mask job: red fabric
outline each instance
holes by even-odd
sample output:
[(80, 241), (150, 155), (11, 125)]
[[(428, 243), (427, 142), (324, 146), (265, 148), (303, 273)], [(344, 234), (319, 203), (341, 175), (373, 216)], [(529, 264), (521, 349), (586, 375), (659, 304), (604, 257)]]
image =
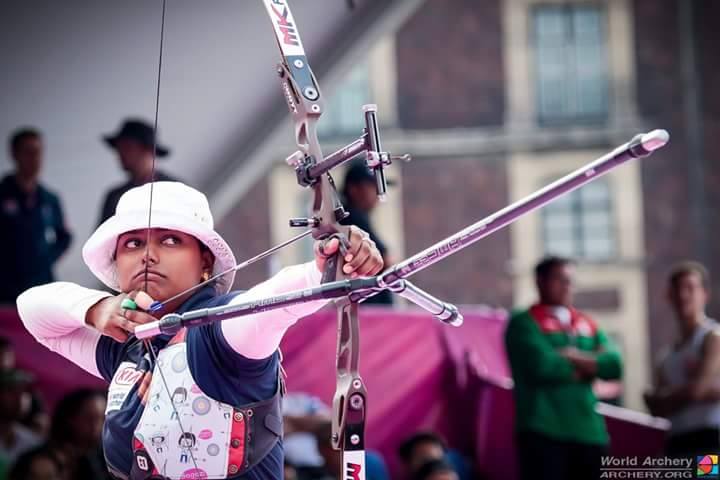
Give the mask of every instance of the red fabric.
[[(234, 465), (239, 469), (234, 472), (228, 471), (228, 473), (232, 475), (237, 473), (237, 471), (243, 467), (245, 460), (245, 431), (246, 427), (245, 416), (242, 412), (236, 409), (233, 413), (233, 417), (230, 437), (231, 445), (229, 449), (228, 468), (232, 465)], [(232, 445), (231, 443), (236, 440), (240, 443), (237, 447)], [(238, 419), (238, 414), (242, 414), (242, 418)]]
[[(530, 309), (530, 314), (537, 322), (541, 330), (546, 333), (551, 332), (562, 331), (565, 329), (550, 307), (546, 305), (535, 304)], [(596, 323), (586, 314), (574, 308), (569, 307), (568, 310), (571, 314), (570, 331), (577, 335), (589, 337), (594, 337), (597, 331)]]

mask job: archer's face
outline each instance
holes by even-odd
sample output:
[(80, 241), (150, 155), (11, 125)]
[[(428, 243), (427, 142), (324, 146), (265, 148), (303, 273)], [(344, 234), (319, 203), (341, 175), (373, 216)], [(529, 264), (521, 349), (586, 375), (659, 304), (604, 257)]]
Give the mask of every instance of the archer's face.
[[(116, 258), (119, 286), (124, 293), (139, 290), (145, 291), (155, 300), (165, 300), (201, 282), (204, 271), (212, 273), (213, 257), (209, 251), (202, 249), (199, 241), (194, 237), (179, 231), (164, 229), (151, 229), (148, 243), (148, 229), (143, 229), (125, 233), (118, 238), (116, 249)], [(167, 313), (175, 309), (168, 308)]]

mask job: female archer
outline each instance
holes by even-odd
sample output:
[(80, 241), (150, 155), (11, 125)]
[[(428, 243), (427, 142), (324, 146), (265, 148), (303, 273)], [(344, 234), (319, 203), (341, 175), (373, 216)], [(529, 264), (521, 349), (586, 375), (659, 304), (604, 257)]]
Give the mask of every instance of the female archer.
[[(157, 319), (145, 311), (155, 299), (169, 299), (237, 264), (227, 242), (215, 231), (206, 196), (182, 183), (158, 182), (131, 189), (121, 197), (114, 215), (98, 227), (83, 247), (83, 259), (92, 272), (107, 286), (122, 293), (115, 296), (67, 282), (57, 282), (33, 288), (23, 293), (16, 302), (25, 327), (39, 342), (97, 376), (110, 382), (103, 436), (104, 451), (111, 475), (123, 479), (279, 479), (283, 471), (281, 397), (283, 388), (278, 347), (286, 330), (302, 317), (324, 306), (322, 300), (183, 330), (171, 338), (162, 335), (143, 343), (132, 334), (137, 326)], [(230, 292), (234, 274), (222, 275), (213, 283), (169, 301), (156, 316), (202, 308), (240, 303), (251, 299), (319, 285), (326, 255), (336, 252), (340, 242), (334, 238), (323, 245), (316, 241), (316, 261), (286, 268), (273, 277), (244, 293)], [(351, 228), (344, 272), (351, 276), (375, 275), (382, 267), (381, 254), (363, 231)], [(148, 229), (147, 207), (151, 184), (153, 189), (152, 228)]]

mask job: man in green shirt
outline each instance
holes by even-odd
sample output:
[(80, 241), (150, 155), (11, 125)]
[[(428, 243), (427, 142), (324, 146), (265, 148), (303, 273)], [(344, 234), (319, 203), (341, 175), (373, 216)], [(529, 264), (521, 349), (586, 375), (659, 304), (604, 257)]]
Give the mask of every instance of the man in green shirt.
[(513, 312), (505, 336), (507, 352), (513, 375), (516, 416), (516, 435), (522, 479), (588, 479), (599, 478), (602, 455), (606, 453), (609, 439), (603, 419), (595, 410), (596, 398), (592, 390), (592, 379), (619, 379), (622, 372), (621, 358), (614, 345), (589, 316), (572, 307), (574, 266), (571, 260), (558, 257), (547, 257), (535, 266), (535, 277), (540, 301), (529, 308)]

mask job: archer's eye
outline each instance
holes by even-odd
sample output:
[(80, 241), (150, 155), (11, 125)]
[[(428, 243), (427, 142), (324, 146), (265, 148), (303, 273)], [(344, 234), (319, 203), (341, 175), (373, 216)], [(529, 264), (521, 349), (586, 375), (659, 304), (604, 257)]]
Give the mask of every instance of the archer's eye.
[(124, 241), (123, 246), (128, 249), (134, 249), (138, 248), (142, 246), (142, 241), (138, 238), (130, 237)]
[(181, 243), (181, 239), (177, 236), (173, 235), (168, 235), (164, 237), (163, 236), (162, 243), (165, 245), (178, 245)]

